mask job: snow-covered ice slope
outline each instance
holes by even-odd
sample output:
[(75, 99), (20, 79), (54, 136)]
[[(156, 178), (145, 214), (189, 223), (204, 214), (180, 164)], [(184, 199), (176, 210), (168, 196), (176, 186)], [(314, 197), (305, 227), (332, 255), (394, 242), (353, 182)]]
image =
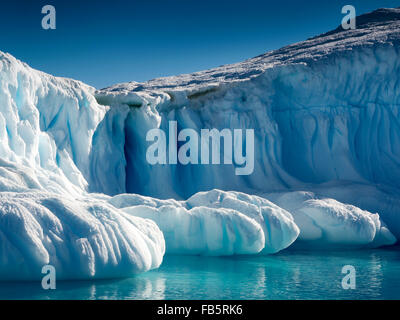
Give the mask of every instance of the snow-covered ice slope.
[[(348, 180), (357, 182), (380, 183), (400, 188), (400, 134), (398, 119), (400, 101), (399, 70), (400, 9), (386, 9), (359, 19), (358, 29), (330, 33), (268, 53), (241, 63), (183, 76), (156, 79), (145, 83), (128, 83), (116, 85), (96, 92), (99, 103), (130, 109), (123, 128), (126, 137), (125, 152), (128, 165), (126, 179), (127, 191), (165, 198), (177, 195), (185, 198), (200, 190), (209, 190), (214, 187), (225, 189), (257, 189), (261, 191), (304, 186), (309, 183), (317, 184), (335, 180)], [(143, 155), (150, 143), (143, 143), (148, 129), (158, 127), (167, 130), (169, 120), (176, 120), (179, 128), (195, 128), (198, 132), (202, 128), (253, 128), (256, 134), (255, 171), (251, 176), (235, 176), (233, 168), (226, 166), (200, 165), (178, 166), (150, 166)], [(169, 188), (158, 188), (158, 180), (172, 182)], [(100, 183), (96, 186), (100, 192), (103, 187)], [(150, 174), (159, 178), (150, 180)]]
[(0, 280), (39, 279), (43, 276), (41, 272), (43, 266), (49, 264), (56, 267), (58, 279), (122, 277), (157, 267), (161, 264), (165, 249), (163, 234), (154, 222), (127, 215), (101, 199), (94, 200), (86, 192), (90, 179), (92, 141), (94, 133), (107, 112), (107, 108), (98, 105), (92, 94), (94, 89), (77, 81), (57, 78), (34, 70), (7, 54), (0, 53), (0, 276)]
[[(48, 263), (56, 266), (59, 278), (102, 278), (124, 276), (158, 267), (165, 252), (215, 255), (273, 253), (290, 246), (298, 236), (302, 245), (372, 246), (391, 244), (400, 236), (400, 128), (399, 124), (400, 90), (399, 71), (400, 9), (384, 9), (358, 18), (358, 30), (336, 31), (239, 63), (188, 75), (158, 79), (143, 83), (125, 83), (98, 91), (78, 81), (54, 77), (32, 69), (8, 54), (0, 53), (0, 279), (35, 279), (41, 277), (41, 266)], [(233, 165), (150, 165), (146, 160), (146, 133), (153, 128), (167, 129), (169, 120), (177, 121), (179, 129), (255, 129), (255, 172), (248, 176), (236, 176)]]
[[(297, 190), (308, 190), (322, 184), (340, 185), (357, 184), (367, 185), (371, 187), (363, 197), (366, 201), (372, 189), (376, 189), (375, 203), (359, 201), (359, 196), (352, 197), (351, 187), (345, 202), (379, 213), (396, 235), (400, 236), (400, 216), (397, 208), (384, 205), (388, 196), (378, 190), (388, 189), (398, 190), (400, 186), (400, 125), (399, 121), (400, 95), (400, 9), (382, 9), (357, 18), (357, 30), (344, 31), (340, 28), (326, 34), (264, 54), (244, 62), (186, 75), (156, 79), (143, 83), (134, 82), (120, 84), (95, 92), (99, 103), (119, 108), (127, 113), (124, 126), (118, 134), (125, 135), (126, 180), (114, 188), (161, 198), (178, 197), (187, 198), (199, 191), (206, 191), (214, 188), (252, 193), (278, 192)], [(149, 144), (143, 143), (147, 131), (152, 128), (163, 128), (168, 134), (168, 123), (171, 119), (178, 122), (178, 128), (192, 128), (199, 132), (204, 128), (255, 129), (255, 172), (249, 176), (235, 176), (233, 165), (159, 165), (153, 166), (147, 163), (144, 155)], [(104, 191), (105, 178), (98, 177), (98, 183), (92, 186), (98, 191)], [(168, 185), (160, 185), (159, 181), (169, 181)]]
[(157, 267), (161, 264), (165, 248), (164, 238), (157, 226), (151, 221), (130, 216), (103, 201), (86, 198), (70, 198), (66, 195), (61, 195), (38, 192), (10, 193), (1, 192), (0, 197), (0, 280), (34, 280), (43, 277), (41, 272), (43, 266), (50, 264), (56, 268), (57, 279), (70, 279), (109, 278), (128, 277), (135, 273), (149, 270)]

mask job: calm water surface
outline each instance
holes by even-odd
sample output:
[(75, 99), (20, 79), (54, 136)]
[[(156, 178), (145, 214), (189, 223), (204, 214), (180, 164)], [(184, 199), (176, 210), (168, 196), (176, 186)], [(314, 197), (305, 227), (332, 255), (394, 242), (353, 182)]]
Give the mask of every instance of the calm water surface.
[[(0, 299), (400, 299), (400, 247), (389, 249), (331, 252), (286, 251), (270, 256), (210, 257), (194, 257), (166, 256), (161, 268), (123, 280), (57, 282), (57, 289), (50, 291), (42, 290), (40, 282), (22, 283), (14, 283), (0, 282)], [(343, 290), (341, 286), (343, 276), (341, 272), (343, 265), (353, 265), (357, 271), (356, 290)]]

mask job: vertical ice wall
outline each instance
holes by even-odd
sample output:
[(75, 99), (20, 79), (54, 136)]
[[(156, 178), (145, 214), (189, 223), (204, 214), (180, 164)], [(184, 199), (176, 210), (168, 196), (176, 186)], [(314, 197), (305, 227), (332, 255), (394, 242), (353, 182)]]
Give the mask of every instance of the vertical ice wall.
[(0, 52), (0, 280), (34, 280), (43, 278), (42, 267), (48, 264), (56, 268), (57, 279), (81, 279), (125, 277), (157, 267), (161, 264), (165, 249), (164, 236), (154, 222), (125, 214), (108, 203), (102, 197), (96, 198), (86, 193), (90, 183), (91, 166), (90, 157), (95, 131), (104, 118), (107, 108), (98, 105), (92, 93), (94, 89), (78, 81), (53, 77), (33, 69), (9, 55)]
[[(256, 190), (268, 192), (334, 181), (352, 181), (400, 187), (400, 134), (399, 125), (400, 88), (399, 84), (400, 58), (398, 45), (382, 45), (360, 48), (348, 52), (334, 54), (310, 63), (276, 67), (248, 81), (223, 85), (207, 92), (178, 99), (179, 93), (171, 92), (157, 103), (150, 101), (144, 96), (139, 107), (130, 108), (120, 131), (125, 137), (124, 153), (127, 162), (126, 191), (162, 198), (179, 196), (185, 198), (197, 192), (214, 188), (237, 190)], [(167, 134), (167, 143), (169, 121), (177, 121), (179, 130), (186, 128), (195, 129), (200, 135), (201, 129), (255, 129), (255, 162), (254, 173), (248, 176), (236, 176), (233, 165), (151, 165), (146, 160), (146, 150), (152, 144), (146, 141), (146, 133), (153, 128), (161, 128)], [(170, 181), (169, 186), (161, 186), (158, 181)], [(113, 121), (121, 116), (117, 114)], [(221, 147), (221, 159), (224, 151)]]
[[(0, 278), (35, 279), (41, 276), (40, 266), (49, 263), (58, 266), (62, 278), (102, 278), (124, 276), (158, 267), (165, 252), (201, 254), (273, 253), (290, 246), (298, 237), (308, 248), (314, 243), (344, 246), (378, 246), (395, 243), (391, 231), (400, 237), (399, 162), (399, 21), (400, 11), (396, 9), (382, 12), (386, 20), (368, 20), (359, 30), (345, 34), (337, 31), (236, 64), (194, 74), (155, 80), (142, 84), (136, 83), (122, 84), (97, 92), (94, 99), (94, 89), (77, 81), (53, 77), (32, 69), (8, 54), (0, 54)], [(254, 172), (247, 176), (235, 175), (235, 165), (150, 165), (146, 159), (147, 147), (146, 134), (152, 128), (162, 128), (167, 134), (170, 121), (177, 122), (178, 130), (190, 128), (200, 133), (202, 129), (254, 129), (255, 137)], [(144, 195), (162, 198), (190, 198), (186, 201), (158, 200)], [(248, 194), (260, 194), (278, 203), (280, 208), (266, 200)]]

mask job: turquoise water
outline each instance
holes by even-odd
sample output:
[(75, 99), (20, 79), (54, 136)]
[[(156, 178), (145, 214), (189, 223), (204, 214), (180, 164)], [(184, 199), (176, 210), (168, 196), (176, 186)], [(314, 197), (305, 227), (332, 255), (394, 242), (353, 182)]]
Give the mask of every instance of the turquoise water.
[[(214, 257), (186, 257), (170, 256), (165, 258), (162, 266), (158, 269), (124, 280), (57, 282), (57, 290), (47, 291), (43, 290), (39, 282), (23, 283), (0, 283), (0, 299), (400, 299), (400, 247), (387, 249), (340, 252), (327, 252), (287, 251), (271, 256), (247, 256), (218, 258)], [(356, 270), (356, 290), (343, 290), (341, 284), (343, 275), (341, 271), (344, 265), (353, 265)]]

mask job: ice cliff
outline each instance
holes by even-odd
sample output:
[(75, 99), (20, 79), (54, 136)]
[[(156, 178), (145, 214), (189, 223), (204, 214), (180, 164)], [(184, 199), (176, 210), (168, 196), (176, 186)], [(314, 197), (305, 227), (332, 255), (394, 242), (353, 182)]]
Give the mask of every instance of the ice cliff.
[[(61, 279), (121, 277), (158, 267), (165, 253), (216, 255), (274, 253), (291, 246), (313, 249), (320, 247), (360, 248), (393, 244), (400, 235), (400, 122), (400, 9), (382, 9), (358, 18), (357, 29), (345, 31), (340, 29), (239, 63), (193, 74), (152, 80), (145, 83), (130, 82), (98, 90), (77, 81), (54, 77), (33, 69), (8, 54), (0, 54), (0, 279), (36, 279), (41, 277), (40, 268), (46, 264), (54, 264)], [(254, 172), (248, 176), (235, 175), (235, 165), (150, 165), (146, 160), (146, 133), (155, 127), (167, 130), (169, 121), (176, 121), (179, 128), (204, 129), (255, 129), (255, 155)]]

